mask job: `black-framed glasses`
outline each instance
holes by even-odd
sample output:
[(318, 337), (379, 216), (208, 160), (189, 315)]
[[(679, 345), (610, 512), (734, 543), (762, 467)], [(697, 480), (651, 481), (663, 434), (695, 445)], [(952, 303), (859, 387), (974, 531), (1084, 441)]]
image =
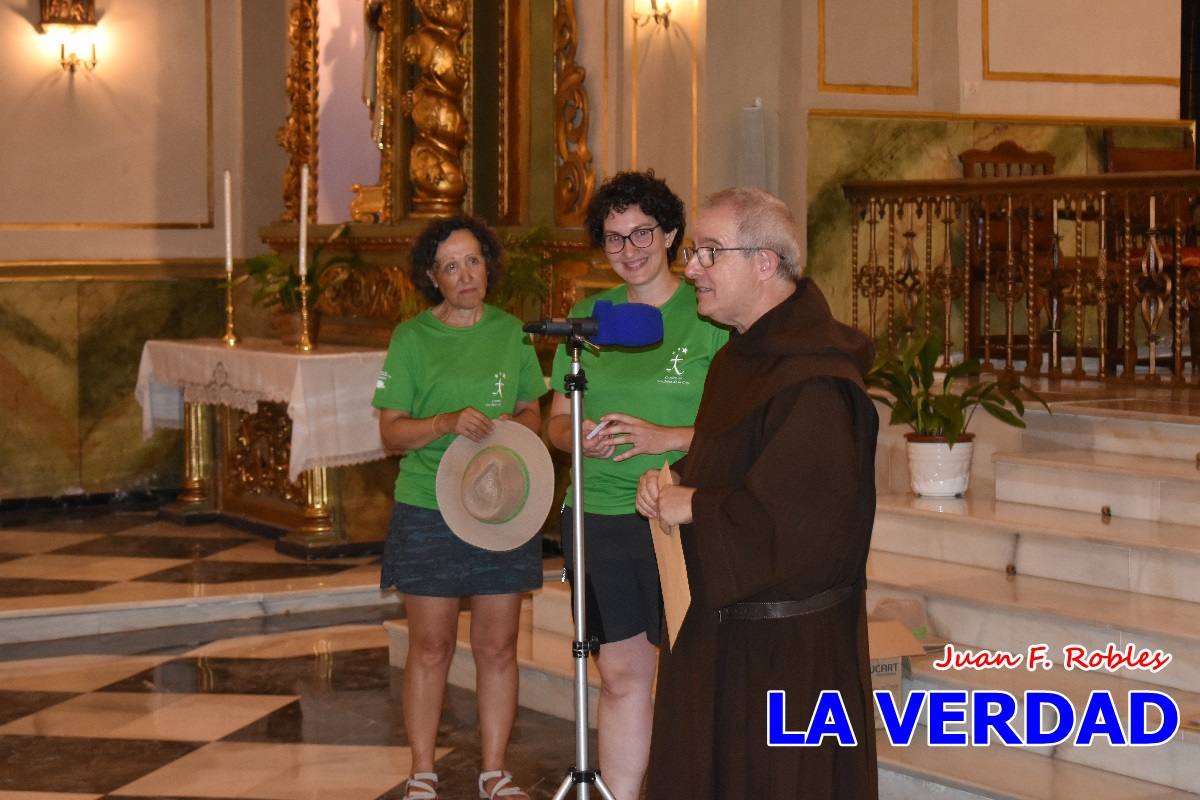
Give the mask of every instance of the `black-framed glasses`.
[(609, 254), (616, 254), (621, 252), (624, 248), (626, 240), (638, 248), (643, 249), (649, 247), (653, 241), (655, 229), (660, 228), (660, 223), (650, 227), (636, 229), (625, 235), (613, 232), (608, 232), (603, 235), (602, 242), (605, 252)]
[(721, 247), (704, 246), (700, 247), (682, 247), (681, 252), (685, 264), (690, 262), (694, 256), (698, 260), (700, 266), (707, 269), (713, 266), (719, 253), (729, 251), (751, 252), (766, 249), (759, 247)]

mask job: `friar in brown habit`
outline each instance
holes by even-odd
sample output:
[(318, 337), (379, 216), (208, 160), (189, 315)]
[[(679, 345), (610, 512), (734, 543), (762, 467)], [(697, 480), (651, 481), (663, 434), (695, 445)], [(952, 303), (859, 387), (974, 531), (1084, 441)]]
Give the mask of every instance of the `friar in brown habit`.
[[(699, 313), (736, 330), (711, 364), (689, 454), (674, 465), (679, 485), (658, 490), (657, 473), (646, 473), (639, 486), (638, 509), (644, 515), (679, 525), (693, 600), (673, 647), (661, 656), (647, 789), (648, 800), (824, 799), (872, 800), (877, 797), (877, 772), (864, 605), (865, 569), (875, 509), (874, 458), (879, 419), (861, 381), (873, 354), (866, 336), (834, 320), (819, 287), (801, 275), (793, 217), (780, 200), (756, 189), (729, 189), (706, 198), (697, 218), (696, 247), (685, 250), (686, 273), (696, 287)], [(786, 691), (785, 731), (807, 731), (820, 691), (839, 692), (858, 744), (842, 747), (831, 737), (816, 747), (767, 747), (767, 691)]]

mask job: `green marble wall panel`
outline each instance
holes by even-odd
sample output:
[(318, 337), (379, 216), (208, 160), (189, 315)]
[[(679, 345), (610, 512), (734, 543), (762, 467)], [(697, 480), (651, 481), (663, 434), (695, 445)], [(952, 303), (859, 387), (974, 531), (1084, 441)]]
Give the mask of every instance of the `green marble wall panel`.
[(82, 493), (107, 493), (149, 488), (171, 488), (179, 485), (182, 460), (181, 434), (164, 431), (148, 441), (141, 439), (141, 413), (133, 394), (142, 346), (147, 339), (216, 336), (223, 330), (223, 301), (215, 281), (94, 281), (65, 279), (0, 281), (0, 499), (61, 496)]
[[(1103, 126), (983, 121), (965, 119), (924, 119), (909, 117), (850, 117), (818, 116), (808, 120), (807, 214), (808, 274), (822, 286), (838, 319), (851, 320), (851, 212), (842, 192), (842, 183), (855, 180), (945, 179), (962, 177), (958, 153), (971, 148), (989, 149), (1008, 139), (1028, 150), (1046, 150), (1056, 155), (1055, 172), (1063, 175), (1100, 173), (1103, 165), (1102, 148)], [(1145, 125), (1116, 126), (1113, 133), (1119, 145), (1134, 147), (1179, 147), (1181, 131), (1178, 125)], [(877, 242), (880, 261), (887, 263), (887, 231), (880, 225)], [(914, 225), (921, 258), (924, 265), (923, 220)], [(952, 245), (957, 264), (962, 262), (961, 234)], [(859, 263), (866, 260), (866, 229), (864, 225), (860, 246)], [(902, 240), (903, 227), (897, 231), (897, 261)], [(935, 248), (935, 264), (941, 256)]]
[(56, 495), (79, 491), (79, 400), (77, 364), (78, 297), (75, 285), (69, 282), (0, 282), (0, 498)]
[(163, 431), (147, 441), (141, 436), (141, 410), (133, 395), (141, 352), (146, 339), (219, 337), (224, 327), (223, 296), (213, 281), (170, 282), (100, 282), (87, 284), (79, 299), (79, 368), (80, 483), (86, 493), (105, 493), (131, 489), (176, 487), (181, 479), (182, 450), (180, 434)]

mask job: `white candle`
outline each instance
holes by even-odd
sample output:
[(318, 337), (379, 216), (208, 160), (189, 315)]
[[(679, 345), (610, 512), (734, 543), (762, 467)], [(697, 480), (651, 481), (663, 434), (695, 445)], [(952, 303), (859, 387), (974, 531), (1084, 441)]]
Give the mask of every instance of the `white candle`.
[(225, 270), (228, 275), (232, 275), (233, 267), (232, 233), (231, 220), (231, 175), (229, 170), (224, 170), (224, 216), (225, 238)]
[(1052, 206), (1052, 216), (1053, 232), (1056, 237), (1058, 233), (1058, 215), (1057, 200), (1054, 200)]
[(306, 255), (308, 190), (309, 176), (309, 168), (307, 164), (302, 166), (301, 175), (299, 218), (299, 249), (298, 272), (301, 277), (305, 277), (307, 272)]
[(1156, 208), (1155, 197), (1151, 194), (1150, 201), (1150, 211), (1149, 224), (1151, 229), (1155, 229), (1155, 212)]

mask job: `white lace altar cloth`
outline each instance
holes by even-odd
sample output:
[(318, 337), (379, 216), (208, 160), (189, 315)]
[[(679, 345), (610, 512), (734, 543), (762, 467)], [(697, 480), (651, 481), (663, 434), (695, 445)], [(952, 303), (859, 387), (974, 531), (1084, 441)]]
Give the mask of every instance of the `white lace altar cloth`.
[(285, 402), (292, 425), (289, 479), (296, 480), (303, 471), (317, 467), (334, 467), (375, 460), (386, 455), (379, 433), (377, 412), (370, 404), (386, 351), (325, 344), (307, 355), (273, 340), (245, 339), (232, 349), (216, 338), (179, 341), (151, 340), (144, 343), (134, 395), (143, 409), (143, 435), (148, 438), (159, 428), (183, 428), (183, 401), (228, 406), (253, 414), (259, 401)]

